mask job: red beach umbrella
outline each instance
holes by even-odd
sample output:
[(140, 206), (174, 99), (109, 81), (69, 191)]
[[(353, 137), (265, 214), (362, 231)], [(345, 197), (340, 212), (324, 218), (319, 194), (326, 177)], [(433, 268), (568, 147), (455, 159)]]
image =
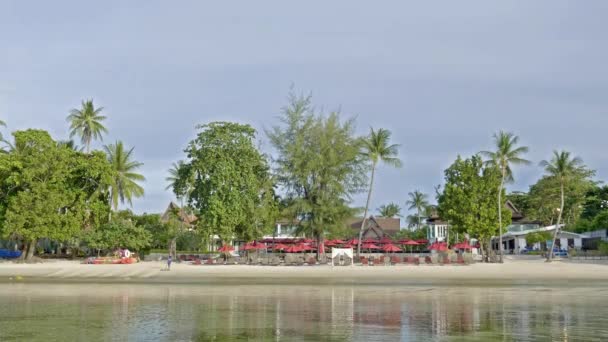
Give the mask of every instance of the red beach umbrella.
[(359, 241), (358, 239), (355, 238), (351, 239), (351, 240), (347, 242), (347, 244), (354, 245), (358, 245)]
[(234, 247), (228, 245), (224, 245), (218, 249), (219, 252), (226, 253), (234, 250)]
[(309, 245), (304, 243), (300, 243), (302, 244), (297, 245), (301, 252), (302, 251), (311, 251), (314, 249)]
[(371, 244), (379, 242), (378, 241), (377, 239), (367, 238), (362, 241), (363, 244), (369, 244), (367, 243)]
[(425, 239), (419, 239), (415, 241), (418, 242), (420, 244), (427, 244), (429, 241)]
[(393, 244), (385, 244), (387, 245), (383, 246), (382, 250), (386, 252), (397, 252), (401, 251), (401, 248)]
[(340, 239), (335, 239), (337, 240), (333, 240), (334, 243), (339, 245), (340, 244), (344, 244), (347, 242)]
[(467, 241), (463, 241), (465, 242), (458, 243), (453, 246), (453, 248), (458, 249), (462, 249), (469, 250), (473, 248)]
[(390, 240), (390, 238), (386, 236), (382, 238), (379, 242), (382, 244), (392, 244), (393, 242), (391, 238)]
[(288, 248), (288, 246), (284, 244), (280, 243), (279, 243), (274, 246), (275, 251), (276, 250), (282, 250)]
[(421, 244), (416, 241), (412, 240), (409, 240), (402, 243), (404, 245), (412, 246), (419, 245)]
[(266, 249), (269, 247), (266, 244), (262, 243), (258, 243), (254, 245), (255, 249), (261, 250)]
[(298, 245), (291, 245), (284, 249), (285, 252), (290, 253), (297, 253), (302, 251)]
[(372, 243), (364, 243), (361, 248), (370, 250), (373, 249), (380, 249), (380, 247)]
[(246, 251), (255, 249), (255, 247), (252, 243), (248, 243), (243, 247), (244, 248), (242, 249)]

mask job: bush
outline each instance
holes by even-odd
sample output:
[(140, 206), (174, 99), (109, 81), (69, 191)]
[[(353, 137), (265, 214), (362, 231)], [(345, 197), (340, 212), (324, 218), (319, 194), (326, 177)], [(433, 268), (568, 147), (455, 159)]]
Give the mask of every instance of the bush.
[(602, 255), (608, 255), (608, 242), (600, 242), (598, 245), (598, 249)]

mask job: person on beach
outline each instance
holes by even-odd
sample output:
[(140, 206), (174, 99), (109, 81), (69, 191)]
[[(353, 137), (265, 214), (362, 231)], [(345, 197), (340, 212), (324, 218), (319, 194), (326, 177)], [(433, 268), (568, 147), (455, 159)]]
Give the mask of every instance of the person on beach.
[(172, 261), (172, 257), (173, 256), (169, 255), (167, 261), (167, 270), (170, 270), (171, 265)]

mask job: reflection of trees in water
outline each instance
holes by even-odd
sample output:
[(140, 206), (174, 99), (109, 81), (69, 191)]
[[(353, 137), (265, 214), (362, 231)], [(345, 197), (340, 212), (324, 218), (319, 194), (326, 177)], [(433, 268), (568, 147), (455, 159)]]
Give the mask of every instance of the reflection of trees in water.
[(19, 291), (17, 296), (0, 296), (0, 341), (12, 336), (12, 340), (29, 339), (27, 331), (36, 331), (39, 339), (88, 340), (211, 340), (288, 340), (301, 339), (333, 341), (358, 339), (413, 340), (425, 340), (449, 337), (461, 337), (480, 341), (501, 339), (512, 340), (606, 340), (606, 294), (565, 289), (491, 288), (439, 287), (435, 288), (296, 286), (186, 286), (104, 287), (104, 292), (96, 296), (97, 287), (67, 287), (72, 293), (66, 297), (66, 287), (49, 286), (39, 291)]

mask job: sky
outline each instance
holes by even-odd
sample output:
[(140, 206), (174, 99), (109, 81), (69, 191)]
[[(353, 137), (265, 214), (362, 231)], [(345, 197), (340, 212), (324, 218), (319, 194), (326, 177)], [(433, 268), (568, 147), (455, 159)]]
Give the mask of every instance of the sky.
[[(492, 134), (502, 129), (519, 135), (522, 144), (530, 147), (531, 166), (518, 167), (509, 190), (527, 190), (543, 173), (537, 162), (550, 158), (553, 149), (568, 149), (597, 171), (597, 180), (608, 180), (606, 132), (608, 125), (608, 2), (604, 1), (409, 1), (228, 1), (214, 2), (192, 1), (15, 1), (0, 1), (0, 119), (9, 124), (3, 133), (26, 128), (46, 129), (57, 139), (68, 138), (67, 114), (85, 98), (104, 108), (110, 133), (96, 147), (119, 140), (135, 148), (135, 158), (145, 164), (140, 171), (146, 176), (145, 197), (134, 201), (134, 212), (161, 212), (174, 197), (165, 189), (167, 172), (173, 162), (184, 158), (183, 148), (196, 133), (195, 126), (217, 120), (247, 123), (259, 130), (258, 139), (263, 152), (273, 153), (263, 130), (276, 124), (291, 86), (302, 92), (311, 92), (316, 107), (328, 110), (340, 109), (344, 118), (357, 117), (357, 133), (366, 134), (371, 127), (391, 129), (405, 167), (398, 169), (380, 167), (371, 208), (394, 201), (404, 207), (408, 192), (419, 189), (434, 198), (434, 187), (443, 182), (443, 172), (459, 154), (465, 156), (493, 148)], [(364, 194), (355, 196), (353, 205), (364, 205)]]

